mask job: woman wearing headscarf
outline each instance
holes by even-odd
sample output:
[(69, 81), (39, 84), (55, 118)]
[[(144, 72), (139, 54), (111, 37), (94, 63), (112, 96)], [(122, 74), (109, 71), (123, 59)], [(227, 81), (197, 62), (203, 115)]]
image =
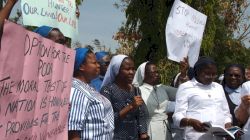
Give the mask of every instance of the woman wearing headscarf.
[(242, 65), (238, 64), (231, 64), (226, 67), (224, 71), (224, 78), (222, 83), (223, 89), (224, 87), (225, 95), (227, 100), (231, 115), (232, 115), (233, 121), (233, 125), (239, 125), (234, 113), (235, 107), (239, 105), (240, 104), (241, 96), (240, 92), (241, 90), (241, 86), (245, 80), (245, 69)]
[(64, 35), (63, 34), (58, 28), (54, 28), (49, 26), (44, 25), (42, 26), (41, 26), (35, 29), (34, 32), (39, 34), (40, 35), (45, 38), (47, 38), (57, 43), (64, 45), (66, 44), (66, 40)]
[(74, 139), (83, 140), (112, 140), (113, 136), (114, 124), (114, 119), (112, 106), (109, 100), (100, 94), (89, 85), (90, 81), (98, 75), (100, 71), (100, 67), (96, 60), (95, 56), (93, 52), (86, 48), (77, 48), (76, 51), (74, 70), (74, 77), (72, 81), (72, 85), (70, 99), (70, 106), (71, 104), (69, 115), (68, 124), (69, 136), (69, 140), (76, 140)]
[(170, 140), (172, 139), (170, 127), (168, 120), (168, 116), (167, 113), (172, 113), (174, 112), (175, 102), (170, 101), (169, 99), (169, 95), (171, 94), (175, 95), (176, 93), (176, 88), (170, 87), (160, 84), (160, 79), (157, 67), (153, 62), (144, 62), (139, 66), (137, 70), (133, 81), (133, 85), (138, 86), (139, 86), (141, 93), (141, 95), (147, 107), (148, 111), (149, 126), (148, 127), (148, 134), (150, 138), (150, 140)]
[(132, 85), (132, 81), (134, 76), (134, 64), (133, 60), (129, 57), (125, 55), (117, 55), (113, 56), (109, 65), (107, 72), (106, 72), (100, 93), (109, 99), (113, 107), (115, 120), (114, 140), (131, 140), (146, 139), (148, 138), (147, 131), (146, 110), (146, 108), (138, 90)]
[(176, 104), (175, 111), (173, 116), (174, 122), (177, 126), (184, 128), (184, 140), (214, 140), (223, 139), (222, 137), (218, 137), (208, 132), (206, 133), (204, 122), (209, 122), (214, 125), (218, 125), (226, 128), (231, 127), (231, 115), (228, 106), (224, 91), (221, 85), (215, 82), (213, 82), (217, 76), (217, 68), (215, 62), (210, 58), (202, 57), (195, 63), (194, 68), (194, 78), (180, 85), (177, 92), (176, 99)]
[(98, 64), (99, 62), (100, 68), (100, 75), (99, 73), (98, 77), (91, 81), (91, 85), (98, 91), (100, 91), (103, 80), (109, 64), (110, 63), (110, 59), (111, 59), (108, 52), (102, 51), (98, 52), (95, 53), (95, 54)]

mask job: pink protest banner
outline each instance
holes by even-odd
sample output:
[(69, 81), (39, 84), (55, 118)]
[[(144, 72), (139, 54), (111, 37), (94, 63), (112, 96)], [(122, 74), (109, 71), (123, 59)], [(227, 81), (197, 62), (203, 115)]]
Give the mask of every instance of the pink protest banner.
[(45, 38), (43, 38), (37, 34), (27, 30), (21, 26), (15, 24), (8, 21), (6, 21), (4, 27), (4, 31), (1, 44), (0, 61), (0, 134), (1, 140), (67, 140), (67, 121), (69, 105), (68, 106), (69, 100), (75, 52), (72, 50)]

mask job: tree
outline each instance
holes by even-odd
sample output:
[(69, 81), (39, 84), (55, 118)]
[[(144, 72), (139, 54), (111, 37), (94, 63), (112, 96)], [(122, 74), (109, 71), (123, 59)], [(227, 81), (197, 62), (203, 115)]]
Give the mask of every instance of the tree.
[(83, 2), (83, 0), (76, 0), (76, 3), (78, 6), (82, 4)]
[[(245, 38), (249, 35), (248, 30), (249, 27), (244, 24), (245, 28), (242, 32), (243, 17), (246, 16), (244, 12), (248, 6), (247, 0), (219, 0), (215, 1), (209, 0), (204, 1), (188, 0), (184, 0), (184, 2), (201, 12), (207, 15), (208, 19), (201, 47), (200, 55), (212, 56), (219, 64), (219, 71), (222, 72), (224, 66), (229, 63), (240, 62), (248, 66), (249, 62), (247, 60), (249, 60), (250, 50), (244, 47), (244, 39), (234, 37), (237, 30), (242, 37)], [(178, 72), (178, 64), (174, 62), (167, 60), (166, 57), (165, 28), (168, 16), (174, 0), (121, 0), (121, 4), (117, 6), (121, 6), (126, 13), (127, 20), (125, 25), (126, 33), (137, 32), (143, 37), (135, 50), (134, 56), (137, 65), (146, 60), (152, 60), (158, 62), (160, 69), (162, 79), (165, 83), (170, 81), (172, 76)]]
[(125, 31), (128, 29), (125, 29), (126, 27), (123, 22), (123, 25), (122, 26), (119, 30), (113, 37), (113, 39), (117, 41), (120, 46), (117, 50), (116, 48), (116, 53), (118, 54), (122, 54), (129, 55), (131, 56), (134, 51), (134, 49), (137, 47), (138, 41), (139, 43), (141, 39), (141, 35), (140, 34), (136, 32), (132, 32), (128, 33)]

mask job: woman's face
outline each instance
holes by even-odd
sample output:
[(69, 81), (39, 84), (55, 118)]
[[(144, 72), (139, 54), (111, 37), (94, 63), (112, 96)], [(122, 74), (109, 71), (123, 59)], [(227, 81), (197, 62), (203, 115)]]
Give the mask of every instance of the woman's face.
[(85, 62), (81, 65), (80, 70), (82, 70), (82, 72), (83, 72), (86, 79), (91, 80), (92, 80), (98, 76), (100, 72), (100, 66), (97, 61), (94, 53), (88, 53), (86, 57), (86, 58)]
[(125, 82), (129, 84), (131, 84), (133, 80), (135, 72), (135, 69), (133, 60), (130, 58), (125, 58), (122, 63), (118, 74), (117, 77), (117, 78), (121, 79)]
[(237, 67), (232, 67), (228, 69), (225, 73), (225, 83), (229, 88), (236, 89), (241, 85), (244, 79), (244, 75), (242, 73), (241, 69)]
[(48, 36), (48, 38), (52, 40), (57, 43), (64, 45), (66, 42), (64, 35), (59, 31), (57, 30), (51, 30)]
[(204, 67), (197, 72), (197, 77), (196, 77), (199, 82), (205, 85), (209, 85), (210, 84), (214, 81), (217, 76), (217, 70), (216, 66), (212, 64), (208, 64), (208, 65)]

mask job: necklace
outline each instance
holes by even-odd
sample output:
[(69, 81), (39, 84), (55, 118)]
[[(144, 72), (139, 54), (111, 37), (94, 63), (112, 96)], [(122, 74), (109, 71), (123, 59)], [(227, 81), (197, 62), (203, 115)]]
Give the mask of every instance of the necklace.
[(157, 93), (157, 89), (154, 85), (153, 90), (154, 88), (154, 95), (153, 96), (155, 100), (157, 103), (157, 109), (161, 108), (160, 107), (160, 104), (159, 99)]

